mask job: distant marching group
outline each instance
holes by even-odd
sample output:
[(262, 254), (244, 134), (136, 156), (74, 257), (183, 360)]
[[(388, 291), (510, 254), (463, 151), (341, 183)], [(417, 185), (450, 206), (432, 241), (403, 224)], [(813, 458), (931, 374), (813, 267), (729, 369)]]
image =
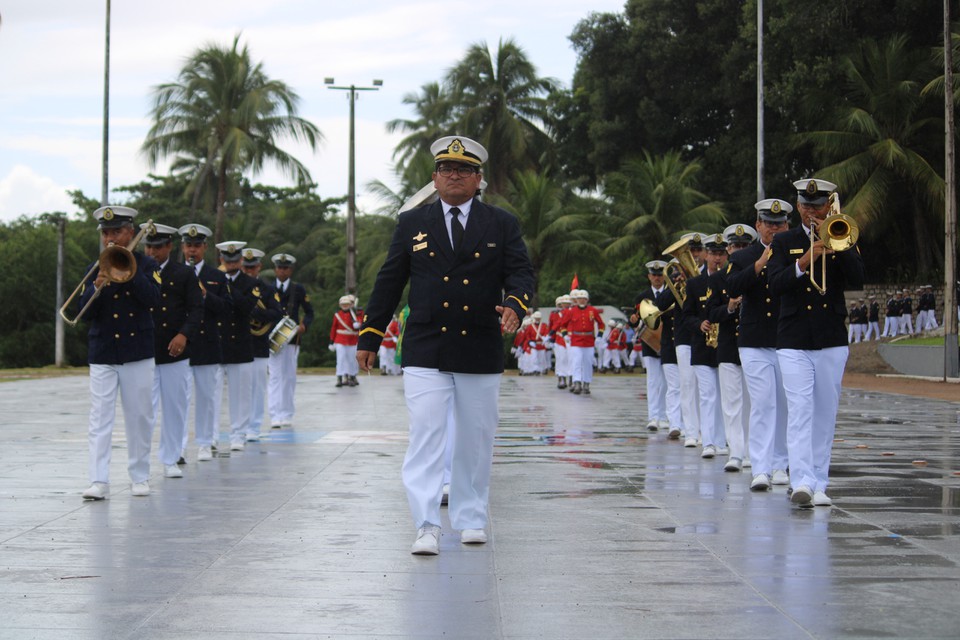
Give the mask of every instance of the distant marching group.
[(915, 326), (913, 316), (913, 299), (908, 289), (887, 291), (883, 333), (879, 328), (880, 313), (880, 304), (873, 295), (850, 304), (849, 314), (848, 341), (854, 343), (901, 335), (915, 335), (935, 330), (939, 327), (935, 314), (936, 304), (936, 296), (931, 285), (925, 285), (916, 290), (918, 308)]

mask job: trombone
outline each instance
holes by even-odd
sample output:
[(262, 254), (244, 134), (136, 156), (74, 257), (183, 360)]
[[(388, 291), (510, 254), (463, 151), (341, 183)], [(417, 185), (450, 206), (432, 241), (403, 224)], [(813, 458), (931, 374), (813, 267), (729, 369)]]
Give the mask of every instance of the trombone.
[[(155, 227), (150, 219), (141, 229), (126, 248), (112, 243), (107, 245), (100, 254), (96, 263), (89, 269), (68, 299), (60, 308), (59, 314), (69, 326), (75, 326), (104, 288), (110, 283), (122, 283), (127, 282), (133, 278), (137, 271), (137, 262), (133, 251), (146, 233), (153, 234)], [(103, 272), (108, 282), (100, 287), (95, 287), (94, 292), (75, 317), (71, 319), (66, 315), (66, 311), (73, 301), (82, 291), (86, 282), (95, 271)]]
[[(812, 257), (814, 244), (817, 239), (821, 239), (824, 247), (835, 252), (844, 252), (855, 246), (859, 236), (859, 226), (853, 218), (841, 212), (838, 193), (834, 192), (829, 195), (830, 212), (811, 234), (811, 243), (810, 248)], [(814, 264), (810, 264), (810, 280), (812, 285), (821, 295), (825, 295), (827, 290), (826, 273), (827, 253), (822, 253), (821, 258), (821, 274), (820, 283), (816, 281), (815, 273), (816, 269)]]

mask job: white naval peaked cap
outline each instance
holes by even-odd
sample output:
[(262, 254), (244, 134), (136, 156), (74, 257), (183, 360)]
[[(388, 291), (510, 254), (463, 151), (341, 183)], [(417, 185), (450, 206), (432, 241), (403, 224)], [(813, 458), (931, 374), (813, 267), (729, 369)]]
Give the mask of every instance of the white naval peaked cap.
[(221, 255), (226, 261), (231, 262), (241, 259), (241, 250), (245, 247), (247, 243), (243, 241), (224, 241), (215, 245), (220, 252)]
[(748, 225), (740, 224), (733, 224), (725, 228), (722, 235), (727, 243), (746, 244), (751, 243), (757, 239), (758, 234), (754, 228)]
[(488, 154), (485, 148), (474, 140), (461, 136), (445, 136), (431, 143), (430, 149), (436, 163), (444, 161), (452, 161), (479, 167), (487, 160)]
[(98, 221), (98, 229), (113, 228), (117, 228), (127, 223), (131, 223), (138, 213), (137, 210), (130, 207), (109, 205), (98, 208), (93, 213), (94, 218)]
[(820, 179), (812, 179), (809, 178), (796, 181), (793, 183), (798, 193), (798, 198), (800, 202), (808, 204), (823, 204), (827, 202), (829, 195), (837, 190), (837, 185), (831, 182)]
[(274, 254), (271, 258), (272, 262), (276, 265), (291, 265), (296, 263), (296, 258), (290, 254), (284, 253)]
[(189, 223), (182, 226), (178, 230), (178, 232), (181, 236), (183, 241), (188, 242), (198, 242), (205, 241), (214, 234), (207, 226), (193, 223)]

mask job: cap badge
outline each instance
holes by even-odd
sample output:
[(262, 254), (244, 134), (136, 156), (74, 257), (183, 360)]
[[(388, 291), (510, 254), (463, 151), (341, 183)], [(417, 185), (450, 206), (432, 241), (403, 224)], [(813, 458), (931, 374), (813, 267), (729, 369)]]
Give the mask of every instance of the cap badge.
[(226, 252), (229, 253), (233, 253), (237, 252), (237, 249), (235, 245), (231, 244), (226, 247)]
[(249, 249), (245, 252), (244, 257), (248, 260), (250, 260), (254, 258), (254, 254), (253, 254), (252, 250)]
[(744, 235), (744, 229), (742, 225), (738, 225), (736, 228), (735, 232), (737, 236), (741, 236)]
[(114, 213), (112, 209), (107, 207), (104, 211), (102, 216), (104, 220), (111, 221), (114, 217)]
[(770, 208), (771, 212), (776, 214), (781, 212), (781, 206), (779, 201), (775, 200), (772, 204)]
[(414, 240), (418, 242), (422, 241), (425, 237), (427, 237), (421, 230), (417, 235), (413, 237)]
[(464, 151), (464, 147), (459, 139), (454, 139), (447, 148), (447, 152), (456, 155), (462, 155)]
[(188, 235), (192, 237), (196, 237), (198, 235), (198, 231), (196, 226), (191, 226), (188, 231)]
[(702, 242), (701, 238), (699, 234), (694, 234), (691, 240), (694, 243), (698, 243)]
[(807, 194), (812, 195), (816, 194), (819, 190), (819, 189), (815, 180), (810, 180), (807, 185), (805, 190)]

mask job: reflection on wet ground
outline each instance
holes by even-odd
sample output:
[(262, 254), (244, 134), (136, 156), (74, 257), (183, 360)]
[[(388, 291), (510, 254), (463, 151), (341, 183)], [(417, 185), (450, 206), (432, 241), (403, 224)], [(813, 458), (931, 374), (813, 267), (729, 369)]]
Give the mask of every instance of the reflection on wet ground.
[[(445, 519), (439, 558), (410, 557), (412, 529), (399, 477), (407, 430), (401, 379), (362, 377), (359, 388), (336, 390), (330, 377), (302, 376), (298, 384), (296, 427), (267, 433), (263, 442), (214, 462), (197, 464), (190, 448), (183, 480), (165, 480), (155, 465), (150, 498), (129, 497), (121, 426), (115, 431), (112, 500), (95, 504), (80, 502), (86, 467), (86, 379), (25, 381), (0, 384), (0, 412), (11, 417), (0, 429), (0, 640), (26, 638), (464, 638), (959, 638), (960, 599), (960, 404), (846, 390), (842, 397), (831, 473), (834, 508), (792, 509), (783, 486), (763, 495), (749, 492), (749, 473), (725, 473), (722, 456), (709, 461), (660, 433), (647, 433), (643, 378), (598, 376), (587, 398), (556, 389), (553, 377), (504, 377), (491, 498), (491, 542), (481, 547), (463, 547)], [(23, 401), (43, 396), (43, 407)]]

